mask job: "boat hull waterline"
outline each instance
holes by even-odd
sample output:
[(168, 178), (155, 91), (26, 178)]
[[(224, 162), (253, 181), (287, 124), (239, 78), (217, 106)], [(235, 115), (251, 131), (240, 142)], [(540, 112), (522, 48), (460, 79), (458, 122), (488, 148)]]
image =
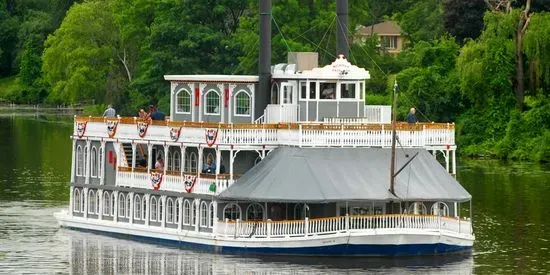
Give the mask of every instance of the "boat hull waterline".
[(183, 231), (173, 228), (154, 228), (143, 225), (121, 223), (103, 220), (92, 220), (79, 217), (71, 217), (65, 212), (54, 214), (61, 226), (70, 229), (129, 238), (143, 241), (167, 244), (173, 246), (199, 249), (216, 253), (233, 254), (297, 255), (310, 256), (412, 256), (467, 252), (471, 251), (474, 239), (470, 235), (448, 232), (430, 231), (414, 229), (382, 229), (342, 232), (330, 234), (304, 237), (248, 238), (219, 237), (209, 233), (189, 231)]

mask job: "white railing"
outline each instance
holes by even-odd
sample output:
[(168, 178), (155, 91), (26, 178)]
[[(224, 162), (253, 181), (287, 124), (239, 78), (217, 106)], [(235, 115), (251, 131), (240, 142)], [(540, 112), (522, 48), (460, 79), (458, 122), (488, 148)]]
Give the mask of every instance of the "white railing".
[(369, 123), (391, 123), (391, 106), (387, 105), (365, 105), (364, 109), (365, 115)]
[[(225, 179), (226, 175), (222, 176), (214, 177), (197, 177), (196, 182), (192, 190), (192, 193), (214, 195), (212, 194), (217, 194), (229, 187), (234, 181), (229, 179)], [(116, 178), (116, 186), (147, 189), (151, 189), (153, 188), (149, 174), (141, 172), (119, 171), (118, 170)], [(184, 178), (179, 175), (164, 175), (161, 185), (159, 190), (178, 192), (186, 192), (184, 184)], [(216, 188), (215, 192), (209, 190), (212, 184), (216, 184)]]
[(323, 121), (324, 123), (333, 124), (358, 124), (373, 123), (366, 117), (335, 117), (331, 118), (324, 118)]
[(467, 220), (431, 215), (398, 215), (345, 216), (328, 218), (282, 221), (230, 221), (226, 219), (225, 221), (218, 221), (215, 232), (217, 235), (244, 238), (268, 238), (302, 236), (311, 236), (331, 234), (342, 232), (355, 232), (372, 230), (374, 235), (376, 230), (397, 230), (404, 229), (446, 232), (450, 232), (462, 234), (472, 234), (471, 222)]
[[(227, 124), (202, 124), (198, 123), (182, 124), (181, 133), (178, 141), (194, 144), (206, 144), (205, 133), (207, 129), (217, 128), (216, 145), (264, 145), (277, 146), (281, 145), (313, 147), (391, 147), (391, 124), (350, 124), (341, 121), (337, 124), (300, 123), (256, 124), (235, 125)], [(420, 147), (429, 148), (455, 145), (455, 130), (454, 124), (448, 124), (422, 123), (411, 125), (399, 123), (396, 132), (402, 147)], [(160, 142), (172, 142), (170, 135), (170, 128), (164, 125), (150, 125), (144, 139), (138, 136), (135, 124), (127, 124), (121, 123), (118, 127), (116, 134), (113, 138), (121, 140), (134, 140)], [(108, 138), (105, 123), (90, 121), (87, 126), (84, 136), (95, 139)], [(126, 166), (123, 160), (121, 165)]]
[(266, 108), (264, 114), (266, 123), (296, 122), (298, 121), (298, 105), (294, 104), (269, 104)]

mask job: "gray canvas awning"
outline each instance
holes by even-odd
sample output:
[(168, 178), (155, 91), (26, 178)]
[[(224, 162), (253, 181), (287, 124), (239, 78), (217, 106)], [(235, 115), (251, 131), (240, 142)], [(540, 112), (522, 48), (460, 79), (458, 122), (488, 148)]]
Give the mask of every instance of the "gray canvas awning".
[[(395, 184), (396, 197), (388, 191), (389, 187), (391, 149), (383, 148), (315, 148), (281, 147), (270, 152), (266, 158), (246, 173), (234, 184), (220, 194), (219, 198), (223, 200), (238, 200), (272, 202), (325, 202), (367, 200), (406, 200), (423, 201), (427, 200), (456, 201), (466, 201), (471, 199), (471, 195), (438, 163), (430, 153), (424, 149), (398, 149), (396, 153), (397, 164), (396, 171), (400, 168), (414, 155), (418, 152), (418, 156), (396, 177)], [(409, 159), (404, 155), (409, 154)]]

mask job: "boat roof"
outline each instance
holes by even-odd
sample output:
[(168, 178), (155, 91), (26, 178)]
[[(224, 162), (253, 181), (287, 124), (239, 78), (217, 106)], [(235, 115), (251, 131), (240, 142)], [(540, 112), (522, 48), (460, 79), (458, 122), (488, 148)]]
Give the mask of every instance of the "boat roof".
[(380, 201), (400, 200), (415, 201), (466, 201), (471, 199), (471, 195), (455, 180), (429, 152), (424, 149), (397, 149), (396, 154), (396, 170), (398, 170), (417, 153), (419, 154), (397, 176), (395, 180), (395, 196), (389, 192), (391, 148), (316, 148), (280, 147), (270, 152), (267, 157), (241, 177), (238, 181), (220, 194), (219, 198), (223, 200), (236, 200), (270, 202), (310, 202), (324, 203), (328, 202), (369, 200)]
[(164, 79), (169, 81), (182, 82), (213, 82), (218, 83), (222, 82), (231, 83), (256, 83), (259, 81), (259, 77), (254, 75), (164, 75)]

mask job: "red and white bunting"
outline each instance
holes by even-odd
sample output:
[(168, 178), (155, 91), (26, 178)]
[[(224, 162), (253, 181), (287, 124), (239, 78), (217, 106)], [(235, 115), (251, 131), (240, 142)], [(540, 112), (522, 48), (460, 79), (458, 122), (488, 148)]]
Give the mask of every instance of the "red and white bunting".
[(113, 138), (115, 136), (118, 124), (119, 123), (118, 120), (108, 120), (106, 121), (107, 131), (109, 138)]
[(159, 190), (160, 187), (163, 180), (163, 174), (158, 172), (151, 172), (150, 175), (151, 183), (154, 190)]
[(144, 138), (146, 134), (148, 129), (149, 123), (148, 121), (138, 121), (137, 124), (137, 128), (139, 137)]
[(185, 175), (184, 178), (184, 185), (186, 192), (191, 193), (196, 183), (197, 176), (195, 175)]
[(212, 147), (216, 142), (216, 141), (218, 134), (218, 129), (205, 129), (205, 134), (206, 142), (209, 147)]
[(171, 127), (170, 130), (170, 137), (172, 141), (177, 142), (179, 138), (182, 128), (183, 127)]
[(77, 134), (78, 138), (82, 138), (84, 135), (86, 130), (87, 124), (87, 122), (85, 121), (83, 122), (77, 122)]

